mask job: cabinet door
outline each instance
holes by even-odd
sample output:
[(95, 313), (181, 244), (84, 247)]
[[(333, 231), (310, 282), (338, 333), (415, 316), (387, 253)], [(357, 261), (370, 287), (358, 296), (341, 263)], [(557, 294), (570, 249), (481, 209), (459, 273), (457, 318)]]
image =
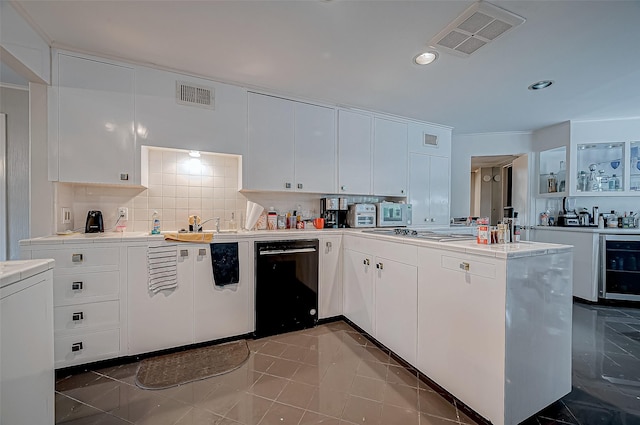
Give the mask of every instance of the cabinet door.
[(249, 274), (249, 242), (239, 242), (238, 247), (240, 274), (238, 283), (222, 286), (216, 286), (213, 277), (210, 247), (204, 244), (190, 249), (190, 253), (194, 260), (194, 335), (196, 343), (245, 334), (253, 331), (252, 311), (253, 307), (253, 278)]
[(343, 295), (342, 264), (341, 260), (342, 256), (341, 244), (342, 240), (342, 236), (334, 236), (320, 239), (320, 266), (319, 289), (318, 299), (319, 309), (319, 319), (338, 316), (343, 314)]
[(430, 159), (429, 155), (410, 153), (409, 178), (409, 201), (412, 205), (412, 221), (414, 226), (428, 225), (432, 224), (432, 217), (430, 211), (430, 190), (429, 181)]
[(378, 257), (376, 261), (375, 293), (375, 337), (383, 344), (411, 364), (415, 364), (416, 359), (417, 339), (417, 267)]
[(378, 195), (401, 196), (406, 196), (407, 180), (408, 171), (407, 170), (408, 162), (407, 137), (408, 125), (405, 123), (377, 117), (374, 120), (374, 144), (373, 167), (373, 194)]
[(295, 187), (297, 191), (322, 193), (336, 193), (336, 147), (335, 110), (330, 108), (295, 102), (295, 124), (294, 128), (295, 150)]
[(59, 181), (72, 182), (114, 184), (134, 184), (135, 139), (133, 135), (134, 119), (134, 72), (132, 68), (59, 54), (58, 69), (58, 141)]
[(505, 314), (506, 277), (499, 278), (497, 264), (486, 258), (445, 254), (433, 249), (419, 248), (418, 313), (418, 352), (417, 363), (418, 369), (484, 417), (495, 420), (501, 417), (501, 408), (504, 397)]
[(371, 155), (372, 133), (372, 116), (349, 111), (339, 110), (338, 115), (338, 193), (371, 195)]
[(248, 102), (248, 156), (247, 185), (248, 189), (277, 191), (294, 190), (294, 102), (274, 97), (252, 93), (249, 93)]
[(450, 220), (450, 208), (449, 199), (450, 185), (449, 158), (437, 156), (430, 156), (429, 179), (429, 183), (430, 195), (429, 199), (431, 223), (438, 225), (448, 225)]
[(344, 249), (344, 260), (343, 288), (344, 298), (344, 315), (370, 335), (374, 335), (373, 308), (373, 275), (375, 268), (373, 256), (348, 249)]
[(190, 344), (193, 342), (193, 260), (188, 256), (182, 256), (180, 252), (187, 249), (178, 247), (178, 286), (174, 289), (164, 290), (154, 294), (148, 287), (147, 256), (147, 246), (128, 247), (127, 283), (128, 287), (128, 327), (129, 355), (131, 355)]

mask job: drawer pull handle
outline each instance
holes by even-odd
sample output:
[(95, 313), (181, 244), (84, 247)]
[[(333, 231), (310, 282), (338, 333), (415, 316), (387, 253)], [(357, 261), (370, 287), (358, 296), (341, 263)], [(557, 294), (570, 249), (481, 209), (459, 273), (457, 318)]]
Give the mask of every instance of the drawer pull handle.
[(83, 254), (72, 254), (72, 262), (75, 263), (79, 263), (83, 262)]
[(365, 259), (363, 262), (363, 264), (368, 266), (369, 264), (370, 266), (370, 262), (369, 259)]
[(75, 321), (79, 321), (84, 319), (84, 317), (83, 312), (77, 312), (72, 314), (72, 320)]
[(330, 242), (326, 242), (326, 247), (330, 250), (332, 247), (332, 243)]
[(461, 269), (465, 271), (469, 271), (470, 267), (470, 264), (467, 262), (463, 262), (459, 264), (460, 269)]
[(75, 281), (77, 282), (72, 282), (72, 290), (76, 290), (80, 291), (83, 290), (83, 282), (81, 281)]
[(285, 184), (285, 188), (287, 189), (291, 189), (291, 184), (290, 182), (286, 182)]
[(206, 256), (206, 249), (199, 249), (199, 253), (198, 255), (202, 257)]
[(303, 189), (303, 184), (299, 183), (297, 185), (298, 190), (299, 189)]
[(376, 266), (377, 269), (383, 270), (383, 263), (377, 263)]
[(184, 249), (181, 249), (180, 252), (180, 256), (183, 257), (188, 257), (188, 250)]
[(72, 344), (72, 349), (71, 347), (72, 352), (77, 352), (83, 349), (83, 343), (81, 342), (76, 343)]

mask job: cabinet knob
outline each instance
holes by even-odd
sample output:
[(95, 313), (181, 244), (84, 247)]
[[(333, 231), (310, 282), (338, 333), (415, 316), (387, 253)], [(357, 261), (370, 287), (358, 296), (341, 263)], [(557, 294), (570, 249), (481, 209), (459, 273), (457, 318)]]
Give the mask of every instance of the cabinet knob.
[(403, 194), (405, 193), (405, 190), (403, 189), (401, 189), (400, 193)]
[(202, 257), (206, 256), (206, 252), (207, 250), (202, 248), (200, 250), (199, 248), (199, 252), (198, 255)]
[(365, 259), (363, 262), (363, 264), (368, 266), (369, 264), (370, 266), (370, 261), (369, 259)]
[(120, 180), (123, 181), (128, 181), (129, 179), (129, 174), (127, 173), (122, 173), (118, 174), (120, 175)]
[(71, 348), (72, 352), (77, 352), (83, 349), (83, 343), (81, 342), (77, 342), (79, 343), (73, 343)]
[(377, 269), (383, 270), (383, 263), (379, 262), (381, 263), (377, 263), (376, 266)]
[(329, 249), (333, 248), (332, 247), (332, 243), (330, 242), (326, 242), (326, 247)]
[(77, 282), (72, 282), (72, 290), (76, 290), (80, 291), (83, 290), (83, 282), (81, 281), (75, 281)]
[(435, 222), (435, 218), (431, 218), (430, 220), (431, 222)]
[(427, 222), (430, 220), (427, 218), (425, 218), (424, 221)]
[(303, 189), (303, 184), (299, 183), (297, 185), (298, 190), (299, 189)]
[(341, 191), (346, 191), (346, 186), (344, 185), (343, 184), (340, 188)]
[(79, 253), (75, 253), (77, 254), (72, 254), (72, 262), (75, 263), (79, 263), (83, 262), (83, 254)]
[(186, 249), (181, 249), (180, 252), (180, 256), (183, 257), (188, 257), (188, 250)]
[(285, 184), (285, 188), (287, 189), (291, 189), (292, 186), (290, 182), (286, 182)]
[(467, 262), (463, 262), (459, 264), (460, 269), (461, 269), (465, 271), (469, 271), (470, 267), (470, 264)]
[(72, 314), (72, 320), (75, 321), (79, 321), (84, 319), (84, 315), (83, 312), (77, 312)]

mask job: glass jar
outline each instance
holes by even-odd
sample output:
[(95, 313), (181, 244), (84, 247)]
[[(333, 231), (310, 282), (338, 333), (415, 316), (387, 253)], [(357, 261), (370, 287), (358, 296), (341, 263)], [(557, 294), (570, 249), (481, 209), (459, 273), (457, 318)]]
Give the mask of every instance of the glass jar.
[(550, 193), (555, 193), (558, 191), (557, 188), (557, 179), (553, 172), (551, 172), (547, 180), (547, 192)]

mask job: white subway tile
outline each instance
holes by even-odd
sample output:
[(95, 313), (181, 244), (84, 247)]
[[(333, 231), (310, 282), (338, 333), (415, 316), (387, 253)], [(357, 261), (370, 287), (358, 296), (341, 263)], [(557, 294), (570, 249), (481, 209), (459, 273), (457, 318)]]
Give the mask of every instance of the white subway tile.
[(231, 199), (235, 200), (238, 192), (237, 188), (225, 188), (225, 199)]
[(201, 210), (202, 206), (202, 203), (201, 198), (189, 198), (188, 203), (188, 207), (190, 211), (195, 210), (193, 209)]
[(214, 202), (212, 198), (202, 198), (202, 208), (203, 210), (207, 209), (212, 210), (214, 207)]
[(161, 213), (163, 221), (175, 221), (176, 217), (176, 214), (175, 209), (171, 208), (163, 208)]
[(189, 187), (187, 186), (176, 186), (176, 197), (179, 198), (188, 198), (189, 194)]
[(161, 185), (150, 185), (148, 189), (148, 193), (149, 197), (158, 197), (163, 196), (163, 189), (162, 191), (163, 186)]
[(146, 196), (139, 196), (134, 199), (134, 208), (148, 208), (148, 197)]
[(153, 209), (159, 209), (163, 207), (162, 197), (158, 196), (160, 197), (149, 197), (148, 203), (148, 207), (150, 210)]
[(225, 176), (225, 167), (223, 166), (215, 166), (214, 164), (213, 171), (213, 176), (216, 177), (216, 176), (223, 177)]
[(195, 186), (200, 187), (202, 179), (200, 175), (190, 175), (189, 178), (189, 186)]
[(173, 174), (163, 173), (162, 177), (162, 181), (163, 185), (176, 185), (177, 178), (176, 174)]
[(201, 198), (202, 196), (202, 192), (200, 187), (191, 187), (191, 186), (187, 189), (189, 189), (188, 194), (189, 198)]
[(183, 208), (184, 209), (188, 209), (188, 202), (189, 198), (182, 198), (178, 197), (180, 198), (176, 198), (176, 208), (179, 209)]
[(213, 188), (214, 186), (214, 177), (210, 176), (204, 176), (203, 174), (202, 179), (202, 187), (209, 187)]
[(172, 185), (163, 185), (162, 192), (162, 196), (165, 197), (174, 197), (175, 199), (176, 193), (176, 186)]
[(162, 151), (162, 157), (163, 167), (167, 164), (171, 163), (175, 164), (177, 159), (177, 153), (174, 151)]
[(162, 172), (166, 174), (171, 174), (175, 175), (177, 172), (177, 164), (175, 160), (173, 161), (163, 162), (162, 167)]
[(213, 187), (202, 187), (201, 191), (201, 195), (203, 199), (205, 198), (209, 198), (213, 199), (214, 190)]
[(163, 197), (162, 200), (162, 208), (165, 209), (169, 208), (174, 209), (176, 208), (176, 198), (174, 197)]
[(189, 175), (185, 174), (177, 174), (176, 177), (176, 185), (179, 186), (188, 186), (189, 184)]
[(149, 173), (149, 184), (152, 185), (161, 185), (162, 183), (162, 173), (158, 172), (153, 172)]

